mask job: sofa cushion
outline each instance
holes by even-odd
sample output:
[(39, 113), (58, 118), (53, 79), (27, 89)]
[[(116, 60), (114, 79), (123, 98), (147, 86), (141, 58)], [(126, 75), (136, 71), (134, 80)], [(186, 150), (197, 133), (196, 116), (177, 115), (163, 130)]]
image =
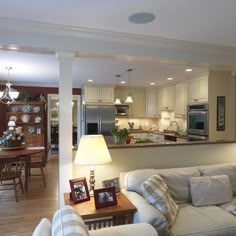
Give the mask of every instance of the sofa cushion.
[(193, 205), (197, 206), (212, 205), (220, 204), (232, 201), (232, 189), (230, 181), (228, 176), (226, 175), (219, 175), (215, 176), (208, 176), (194, 177), (190, 178), (190, 187)]
[(54, 214), (52, 222), (52, 236), (60, 236), (75, 235), (75, 234), (79, 236), (87, 236), (89, 235), (88, 230), (81, 217), (75, 209), (70, 206), (64, 206), (64, 207), (56, 211)]
[(225, 235), (230, 236), (236, 236), (236, 218), (232, 215), (227, 212), (216, 206), (211, 206), (195, 207), (189, 204), (185, 203), (186, 204), (180, 204), (179, 207), (178, 217), (177, 217), (174, 225), (170, 229), (170, 236), (181, 236), (185, 235), (192, 236), (221, 236)]
[(219, 175), (228, 175), (230, 179), (232, 187), (233, 193), (235, 196), (236, 194), (236, 164), (234, 163), (230, 164), (218, 164), (214, 165), (200, 166), (199, 169), (202, 175), (206, 176)]
[(194, 167), (189, 167), (187, 168), (178, 168), (168, 169), (158, 170), (158, 174), (163, 178), (168, 187), (171, 194), (171, 195), (176, 203), (180, 203), (191, 202), (191, 195), (190, 191), (189, 180), (191, 177), (195, 177), (200, 176), (200, 173), (198, 169)]
[(176, 216), (177, 216), (178, 208), (177, 204), (174, 201), (170, 195), (168, 188), (166, 184), (162, 178), (157, 174), (154, 174), (154, 175), (150, 177), (141, 185), (141, 189), (144, 197), (148, 200), (147, 201), (158, 209), (159, 209), (161, 213), (165, 216), (170, 226), (174, 224)]
[(32, 235), (33, 236), (51, 236), (51, 223), (47, 218), (43, 218), (37, 226), (34, 231)]

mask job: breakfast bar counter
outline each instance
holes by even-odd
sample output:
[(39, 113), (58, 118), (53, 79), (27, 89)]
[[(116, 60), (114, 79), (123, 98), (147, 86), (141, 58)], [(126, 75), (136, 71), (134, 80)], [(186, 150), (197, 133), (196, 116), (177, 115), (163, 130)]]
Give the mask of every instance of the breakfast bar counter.
[(108, 144), (108, 148), (110, 149), (125, 148), (130, 148), (149, 147), (156, 147), (160, 146), (161, 147), (165, 146), (170, 146), (193, 145), (197, 145), (201, 144), (205, 145), (210, 144), (219, 144), (232, 143), (236, 143), (236, 140), (216, 140), (198, 141), (186, 141), (188, 140), (176, 142), (172, 141), (162, 140), (163, 141), (158, 141), (150, 143), (139, 143), (121, 144)]

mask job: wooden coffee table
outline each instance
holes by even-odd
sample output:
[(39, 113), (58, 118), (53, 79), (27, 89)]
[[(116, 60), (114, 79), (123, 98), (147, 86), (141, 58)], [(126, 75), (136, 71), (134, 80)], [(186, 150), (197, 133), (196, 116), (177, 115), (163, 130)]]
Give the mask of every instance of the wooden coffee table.
[(64, 200), (66, 205), (69, 205), (76, 209), (79, 213), (83, 219), (89, 230), (94, 229), (96, 229), (104, 227), (108, 227), (117, 225), (128, 224), (132, 223), (133, 215), (136, 210), (137, 210), (135, 206), (131, 203), (125, 195), (121, 193), (117, 195), (117, 205), (102, 208), (96, 209), (95, 206), (94, 197), (91, 197), (89, 201), (86, 201), (81, 203), (75, 204), (71, 201), (70, 202), (69, 193), (64, 193)]

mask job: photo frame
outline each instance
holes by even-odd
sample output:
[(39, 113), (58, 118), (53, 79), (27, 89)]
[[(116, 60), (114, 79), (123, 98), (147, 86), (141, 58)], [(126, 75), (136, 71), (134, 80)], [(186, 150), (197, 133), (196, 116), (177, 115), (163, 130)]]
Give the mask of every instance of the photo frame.
[(217, 125), (216, 130), (219, 131), (225, 131), (225, 96), (217, 96)]
[(90, 197), (88, 189), (87, 182), (85, 177), (80, 178), (74, 179), (69, 180), (70, 184), (72, 198), (74, 203), (78, 203), (90, 200)]
[(94, 197), (95, 205), (96, 209), (105, 207), (115, 205), (117, 204), (117, 200), (116, 196), (115, 187), (106, 187), (108, 188), (95, 189), (94, 192)]
[(116, 193), (120, 193), (120, 188), (119, 179), (118, 177), (116, 178), (110, 179), (102, 181), (103, 188), (104, 187), (115, 187), (115, 191)]

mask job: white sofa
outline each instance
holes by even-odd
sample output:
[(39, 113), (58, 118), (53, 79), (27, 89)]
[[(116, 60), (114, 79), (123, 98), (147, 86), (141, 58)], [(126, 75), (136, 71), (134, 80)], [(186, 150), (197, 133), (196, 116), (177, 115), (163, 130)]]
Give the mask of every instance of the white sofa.
[(35, 229), (32, 235), (33, 236), (77, 236), (75, 235), (82, 236), (142, 236), (146, 235), (151, 236), (158, 236), (158, 234), (154, 228), (150, 224), (144, 223), (124, 225), (98, 229), (99, 230), (92, 230), (88, 231), (88, 230), (82, 219), (79, 214), (75, 209), (70, 206), (64, 206), (64, 207), (56, 211), (51, 222), (46, 218), (43, 218), (39, 223)]
[[(120, 174), (120, 182), (123, 192), (136, 207), (138, 209), (134, 216), (134, 223), (146, 222), (152, 224), (155, 228), (160, 236), (164, 236), (168, 235), (175, 236), (236, 236), (236, 217), (228, 212), (236, 207), (236, 163), (230, 163), (228, 164), (222, 164), (182, 168), (162, 169), (140, 169)], [(169, 225), (166, 218), (161, 211), (149, 203), (146, 199), (141, 188), (144, 182), (155, 174), (159, 174), (168, 187), (170, 195), (178, 207), (178, 212), (173, 225)], [(222, 176), (229, 182), (225, 188), (225, 183), (217, 179)], [(191, 180), (201, 180), (198, 185), (193, 185)], [(210, 185), (204, 183), (205, 180), (213, 180)], [(200, 200), (201, 206), (197, 206)], [(218, 204), (213, 204), (215, 200)], [(219, 188), (218, 184), (223, 187)]]

